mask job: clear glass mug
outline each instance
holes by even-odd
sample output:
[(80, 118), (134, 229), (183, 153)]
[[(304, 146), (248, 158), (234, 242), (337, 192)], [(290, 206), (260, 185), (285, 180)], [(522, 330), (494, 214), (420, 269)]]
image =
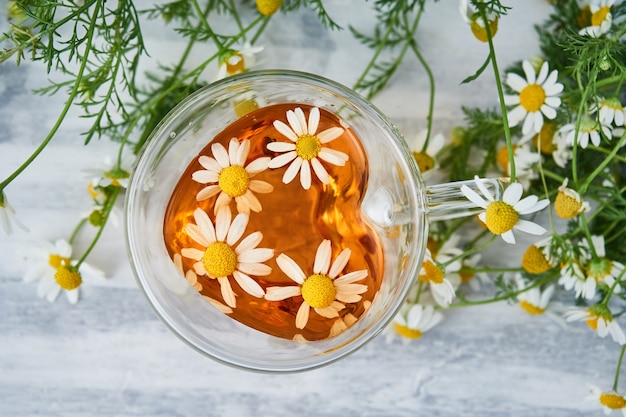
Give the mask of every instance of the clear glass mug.
[[(291, 71), (251, 71), (216, 82), (196, 92), (177, 105), (156, 127), (139, 157), (126, 194), (126, 237), (128, 254), (138, 283), (155, 312), (172, 332), (194, 349), (218, 361), (244, 369), (269, 372), (293, 372), (316, 368), (333, 362), (357, 350), (381, 332), (396, 315), (419, 272), (426, 248), (429, 221), (474, 214), (478, 209), (460, 193), (462, 183), (474, 188), (474, 181), (425, 186), (416, 163), (402, 136), (387, 118), (369, 102), (347, 87), (315, 75)], [(294, 106), (314, 106), (333, 113), (359, 138), (368, 160), (367, 184), (358, 209), (365, 222), (377, 236), (382, 248), (384, 267), (380, 287), (366, 311), (346, 330), (332, 337), (315, 341), (294, 341), (255, 330), (226, 315), (200, 295), (179, 272), (165, 246), (163, 225), (168, 202), (182, 174), (199, 153), (217, 134), (240, 118), (235, 110), (243, 100), (261, 107), (292, 102)], [(497, 180), (484, 183), (498, 197), (502, 189)]]

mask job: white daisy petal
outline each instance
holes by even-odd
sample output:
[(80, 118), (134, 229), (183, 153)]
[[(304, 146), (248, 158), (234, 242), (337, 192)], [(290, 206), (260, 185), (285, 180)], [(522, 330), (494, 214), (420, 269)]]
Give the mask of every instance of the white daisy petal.
[(268, 167), (273, 169), (281, 167), (287, 164), (293, 160), (297, 158), (297, 154), (295, 151), (292, 151), (288, 152), (273, 158), (268, 164)]
[(246, 274), (257, 276), (265, 276), (269, 275), (272, 271), (271, 267), (267, 265), (260, 263), (239, 263), (237, 266), (238, 270)]
[(248, 276), (236, 270), (233, 274), (234, 278), (241, 288), (247, 293), (253, 296), (258, 298), (262, 298), (265, 294), (265, 293), (261, 286), (254, 280)]
[(217, 172), (213, 171), (203, 170), (195, 171), (192, 175), (192, 180), (202, 184), (213, 183), (217, 182), (219, 176)]
[(229, 166), (236, 165), (238, 165), (237, 161), (238, 163), (237, 155), (240, 147), (239, 144), (238, 140), (235, 138), (230, 138), (232, 139), (229, 141), (228, 148)]
[(229, 157), (228, 153), (224, 147), (224, 146), (219, 143), (214, 143), (211, 147), (212, 152), (214, 157), (218, 163), (222, 168), (227, 168), (230, 164)]
[[(526, 78), (528, 84), (535, 84), (536, 82), (536, 76), (535, 71), (532, 65), (529, 60), (523, 60), (522, 65)], [(545, 61), (542, 67), (547, 65), (547, 61), (546, 63)]]
[(238, 261), (244, 263), (255, 263), (264, 262), (270, 259), (274, 254), (274, 250), (269, 248), (257, 248), (255, 249), (251, 249), (245, 252), (241, 253), (238, 257)]
[(304, 328), (308, 322), (309, 317), (310, 307), (306, 302), (307, 301), (303, 301), (297, 312), (296, 317), (296, 327), (300, 329)]
[(229, 280), (225, 277), (217, 277), (218, 281), (220, 285), (221, 293), (224, 301), (229, 307), (234, 308), (236, 307), (236, 302), (235, 295), (230, 284)]
[(279, 301), (284, 300), (288, 298), (300, 295), (301, 291), (299, 286), (286, 286), (284, 287), (270, 287), (266, 288), (265, 300), (274, 301)]
[(256, 248), (263, 238), (262, 232), (259, 231), (252, 233), (244, 238), (238, 245), (235, 249), (235, 253), (239, 255), (249, 250)]
[(515, 239), (514, 235), (512, 231), (508, 231), (506, 232), (505, 232), (500, 235), (504, 241), (510, 244), (515, 244)]
[(227, 206), (219, 210), (217, 214), (215, 225), (215, 233), (217, 241), (224, 242), (228, 232), (231, 223), (232, 215), (230, 210)]
[(307, 277), (305, 274), (295, 261), (285, 254), (281, 254), (276, 258), (276, 262), (281, 270), (291, 279), (298, 284), (302, 284)]
[(249, 184), (249, 190), (250, 190), (254, 192), (264, 194), (272, 192), (275, 189), (272, 185), (267, 182), (259, 180), (251, 180)]
[(206, 247), (211, 243), (204, 235), (200, 230), (196, 224), (189, 223), (185, 225), (185, 231), (194, 241), (203, 246)]
[(331, 244), (330, 240), (323, 240), (319, 246), (318, 246), (314, 261), (313, 272), (315, 274), (327, 274), (330, 265), (331, 255)]
[(345, 153), (333, 149), (327, 148), (322, 148), (318, 154), (318, 157), (323, 160), (337, 166), (344, 166), (349, 158)]
[(221, 191), (218, 185), (209, 185), (197, 193), (196, 198), (197, 201), (202, 201), (212, 197), (217, 194)]
[(509, 73), (508, 75), (507, 73), (506, 84), (509, 86), (515, 91), (520, 92), (528, 85), (528, 82), (522, 77), (517, 74), (513, 73)]
[(365, 270), (356, 270), (358, 271), (353, 271), (336, 279), (335, 278), (335, 282), (336, 286), (344, 285), (359, 281), (367, 277), (369, 271)]
[(229, 228), (225, 241), (229, 246), (233, 246), (242, 236), (248, 223), (249, 216), (243, 213), (239, 213), (235, 218)]
[(307, 129), (305, 117), (303, 111), (299, 107), (294, 110), (289, 110), (286, 115), (290, 126), (294, 133), (298, 136), (308, 133), (306, 131), (306, 127)]
[(213, 224), (206, 213), (202, 209), (198, 208), (194, 212), (194, 219), (200, 231), (206, 240), (210, 243), (215, 242), (216, 238), (215, 229)]
[(522, 231), (530, 234), (537, 235), (541, 235), (545, 233), (546, 229), (536, 223), (525, 220), (520, 219), (514, 227), (514, 229)]
[(328, 275), (331, 279), (335, 279), (343, 270), (347, 264), (351, 255), (351, 251), (349, 248), (345, 248), (337, 257), (328, 271)]
[(312, 167), (318, 179), (324, 184), (329, 184), (330, 180), (329, 174), (317, 158), (312, 158), (310, 161)]
[(233, 160), (236, 161), (230, 164), (232, 165), (244, 166), (245, 163), (249, 154), (250, 148), (250, 142), (248, 139), (244, 139), (239, 145), (239, 147), (237, 151), (236, 156)]
[(466, 185), (462, 185), (461, 187), (461, 191), (466, 198), (467, 198), (479, 207), (485, 208), (486, 209), (488, 205), (488, 203), (477, 193), (471, 189)]
[(267, 145), (267, 149), (274, 152), (285, 152), (292, 151), (296, 149), (296, 145), (295, 143), (283, 142), (272, 142), (268, 144)]
[(297, 134), (287, 125), (284, 122), (277, 120), (273, 122), (273, 124), (277, 131), (286, 137), (293, 142), (296, 142), (298, 138)]
[(311, 171), (309, 161), (305, 160), (303, 160), (300, 169), (300, 180), (302, 187), (306, 190), (310, 189), (311, 185)]
[(344, 131), (344, 129), (339, 127), (332, 127), (330, 128), (325, 130), (316, 135), (322, 144), (325, 144), (335, 140), (336, 139), (342, 135)]
[(314, 107), (310, 110), (309, 115), (307, 130), (306, 134), (307, 133), (311, 135), (314, 135), (317, 131), (320, 119), (320, 112), (318, 107)]
[(303, 159), (299, 157), (296, 157), (291, 164), (287, 169), (283, 175), (282, 179), (283, 183), (288, 184), (295, 178), (299, 171), (303, 163)]

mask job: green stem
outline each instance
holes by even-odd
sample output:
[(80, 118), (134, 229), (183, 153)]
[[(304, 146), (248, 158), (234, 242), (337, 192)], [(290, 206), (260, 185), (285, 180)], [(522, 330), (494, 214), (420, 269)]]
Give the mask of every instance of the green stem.
[(448, 265), (457, 260), (465, 258), (473, 254), (474, 253), (479, 252), (491, 245), (497, 237), (496, 235), (492, 235), (490, 239), (478, 246), (477, 247), (473, 247), (456, 256), (441, 264), (444, 268)]
[(223, 43), (219, 39), (215, 33), (212, 29), (204, 13), (201, 9), (199, 4), (197, 0), (193, 0), (192, 3), (200, 21), (207, 31), (218, 49), (220, 53), (224, 51), (225, 47)]
[(487, 36), (491, 60), (499, 99), (500, 108), (502, 115), (504, 132), (509, 159), (510, 171), (510, 180), (512, 184), (516, 179), (516, 171), (514, 159), (514, 153), (512, 144), (507, 112), (504, 100), (504, 95), (495, 53), (492, 36), (487, 15), (483, 7), (479, 8), (479, 10)]
[[(423, 67), (428, 77), (429, 81), (429, 102), (427, 118), (427, 131), (426, 138), (422, 147), (421, 152), (425, 153), (428, 146), (431, 135), (432, 127), (433, 112), (434, 108), (435, 90), (435, 82), (434, 77), (430, 68), (426, 61), (423, 57), (413, 39), (411, 43), (411, 48)], [(431, 157), (435, 157), (432, 154)]]
[(0, 192), (19, 175), (29, 166), (46, 147), (51, 140), (55, 135), (65, 118), (77, 94), (83, 74), (85, 70), (91, 50), (92, 43), (95, 29), (95, 22), (98, 16), (99, 10), (105, 0), (98, 0), (94, 9), (86, 37), (87, 41), (85, 45), (85, 52), (81, 60), (79, 70), (77, 74), (75, 83), (63, 108), (53, 127), (46, 137), (36, 150), (32, 153), (26, 161), (20, 166), (0, 184)]
[(626, 350), (626, 345), (622, 345), (622, 349), (621, 349), (617, 364), (616, 371), (612, 388), (614, 392), (617, 392), (618, 388), (620, 373), (622, 365)]
[(613, 159), (617, 154), (620, 150), (626, 139), (626, 131), (620, 139), (616, 144), (613, 149), (608, 155), (594, 170), (585, 180), (582, 184), (579, 189), (579, 194), (584, 194), (591, 183), (605, 168)]
[(107, 221), (115, 203), (118, 196), (120, 192), (121, 187), (117, 186), (109, 197), (108, 197), (104, 207), (104, 217), (102, 223), (99, 227), (97, 232), (90, 244), (79, 260), (77, 262), (75, 266), (77, 270), (89, 255), (96, 245), (100, 238), (107, 223)]
[(72, 245), (76, 238), (79, 232), (87, 221), (89, 219), (85, 218), (84, 218), (80, 220), (80, 221), (76, 226), (72, 232), (68, 240), (68, 244)]
[(609, 289), (600, 303), (601, 305), (608, 306), (608, 304), (613, 293), (615, 289), (619, 284), (622, 278), (626, 272), (626, 269), (623, 269), (619, 276), (615, 277), (615, 281), (614, 282)]

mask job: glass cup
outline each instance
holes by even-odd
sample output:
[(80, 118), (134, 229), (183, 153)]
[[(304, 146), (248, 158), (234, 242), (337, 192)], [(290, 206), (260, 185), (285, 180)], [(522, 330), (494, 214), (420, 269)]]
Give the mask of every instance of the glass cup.
[[(197, 351), (220, 362), (244, 369), (269, 372), (294, 372), (316, 368), (333, 362), (357, 350), (381, 332), (396, 315), (419, 272), (426, 248), (429, 221), (475, 214), (479, 209), (461, 194), (460, 186), (466, 184), (475, 190), (474, 181), (425, 186), (414, 158), (398, 130), (375, 106), (347, 87), (315, 75), (291, 71), (271, 71), (250, 72), (221, 80), (199, 90), (178, 104), (156, 127), (140, 155), (126, 194), (126, 237), (128, 254), (138, 283), (155, 312), (171, 331)], [(168, 201), (181, 176), (188, 166), (217, 134), (240, 118), (242, 105), (262, 107), (293, 102), (293, 107), (314, 106), (332, 113), (359, 138), (368, 161), (367, 183), (360, 201), (359, 215), (377, 237), (382, 248), (384, 267), (380, 287), (369, 306), (356, 322), (338, 335), (317, 341), (298, 341), (270, 335), (247, 326), (223, 313), (194, 289), (179, 271), (165, 247), (163, 228)], [(497, 198), (502, 191), (498, 180), (489, 180), (484, 183)], [(291, 239), (288, 229), (283, 239)]]

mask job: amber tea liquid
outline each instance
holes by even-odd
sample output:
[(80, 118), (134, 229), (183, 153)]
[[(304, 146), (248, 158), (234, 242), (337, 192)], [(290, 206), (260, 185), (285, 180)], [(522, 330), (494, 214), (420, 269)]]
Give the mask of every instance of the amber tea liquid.
[[(255, 193), (262, 206), (262, 211), (250, 213), (249, 222), (243, 237), (260, 230), (264, 237), (258, 247), (274, 249), (274, 257), (264, 263), (272, 268), (271, 275), (260, 277), (251, 276), (263, 287), (296, 285), (278, 266), (274, 258), (282, 253), (293, 259), (307, 275), (311, 275), (317, 246), (325, 239), (331, 240), (333, 251), (330, 264), (346, 246), (352, 251), (350, 259), (340, 276), (350, 272), (364, 269), (368, 271), (367, 277), (357, 283), (368, 285), (359, 302), (345, 303), (346, 307), (339, 312), (339, 319), (348, 324), (362, 315), (380, 287), (383, 269), (383, 251), (377, 236), (361, 215), (359, 207), (367, 187), (368, 173), (367, 158), (357, 136), (332, 113), (321, 109), (321, 116), (317, 133), (336, 125), (345, 129), (342, 136), (323, 146), (345, 153), (350, 158), (344, 166), (337, 166), (321, 161), (330, 176), (330, 184), (325, 185), (312, 173), (311, 189), (304, 191), (298, 176), (287, 185), (281, 179), (288, 166), (263, 171), (252, 178), (273, 184), (274, 190), (266, 194)], [(206, 186), (191, 179), (193, 172), (204, 169), (197, 160), (200, 155), (212, 156), (211, 145), (219, 141), (227, 150), (230, 139), (250, 140), (251, 149), (246, 163), (260, 157), (274, 157), (279, 155), (267, 149), (267, 144), (274, 141), (288, 142), (287, 138), (275, 129), (273, 122), (279, 119), (287, 124), (286, 111), (300, 107), (308, 117), (311, 106), (292, 103), (273, 105), (254, 110), (237, 120), (209, 141), (199, 154), (191, 161), (174, 189), (167, 207), (164, 222), (164, 237), (167, 250), (172, 257), (183, 248), (202, 248), (184, 232), (186, 223), (195, 223), (193, 215), (195, 208), (202, 208), (215, 223), (214, 206), (217, 197), (198, 202), (195, 195)], [(328, 337), (336, 320), (323, 317), (311, 309), (308, 322), (304, 329), (295, 328), (295, 317), (302, 300), (301, 295), (281, 301), (270, 301), (250, 295), (241, 289), (231, 276), (231, 285), (236, 295), (236, 306), (228, 316), (250, 327), (275, 336), (291, 339), (298, 335), (307, 340), (320, 340)], [(197, 276), (202, 288), (200, 293), (223, 303), (218, 281), (205, 276)], [(186, 272), (196, 261), (183, 257), (183, 267)], [(233, 199), (230, 206), (233, 217), (238, 213)]]

